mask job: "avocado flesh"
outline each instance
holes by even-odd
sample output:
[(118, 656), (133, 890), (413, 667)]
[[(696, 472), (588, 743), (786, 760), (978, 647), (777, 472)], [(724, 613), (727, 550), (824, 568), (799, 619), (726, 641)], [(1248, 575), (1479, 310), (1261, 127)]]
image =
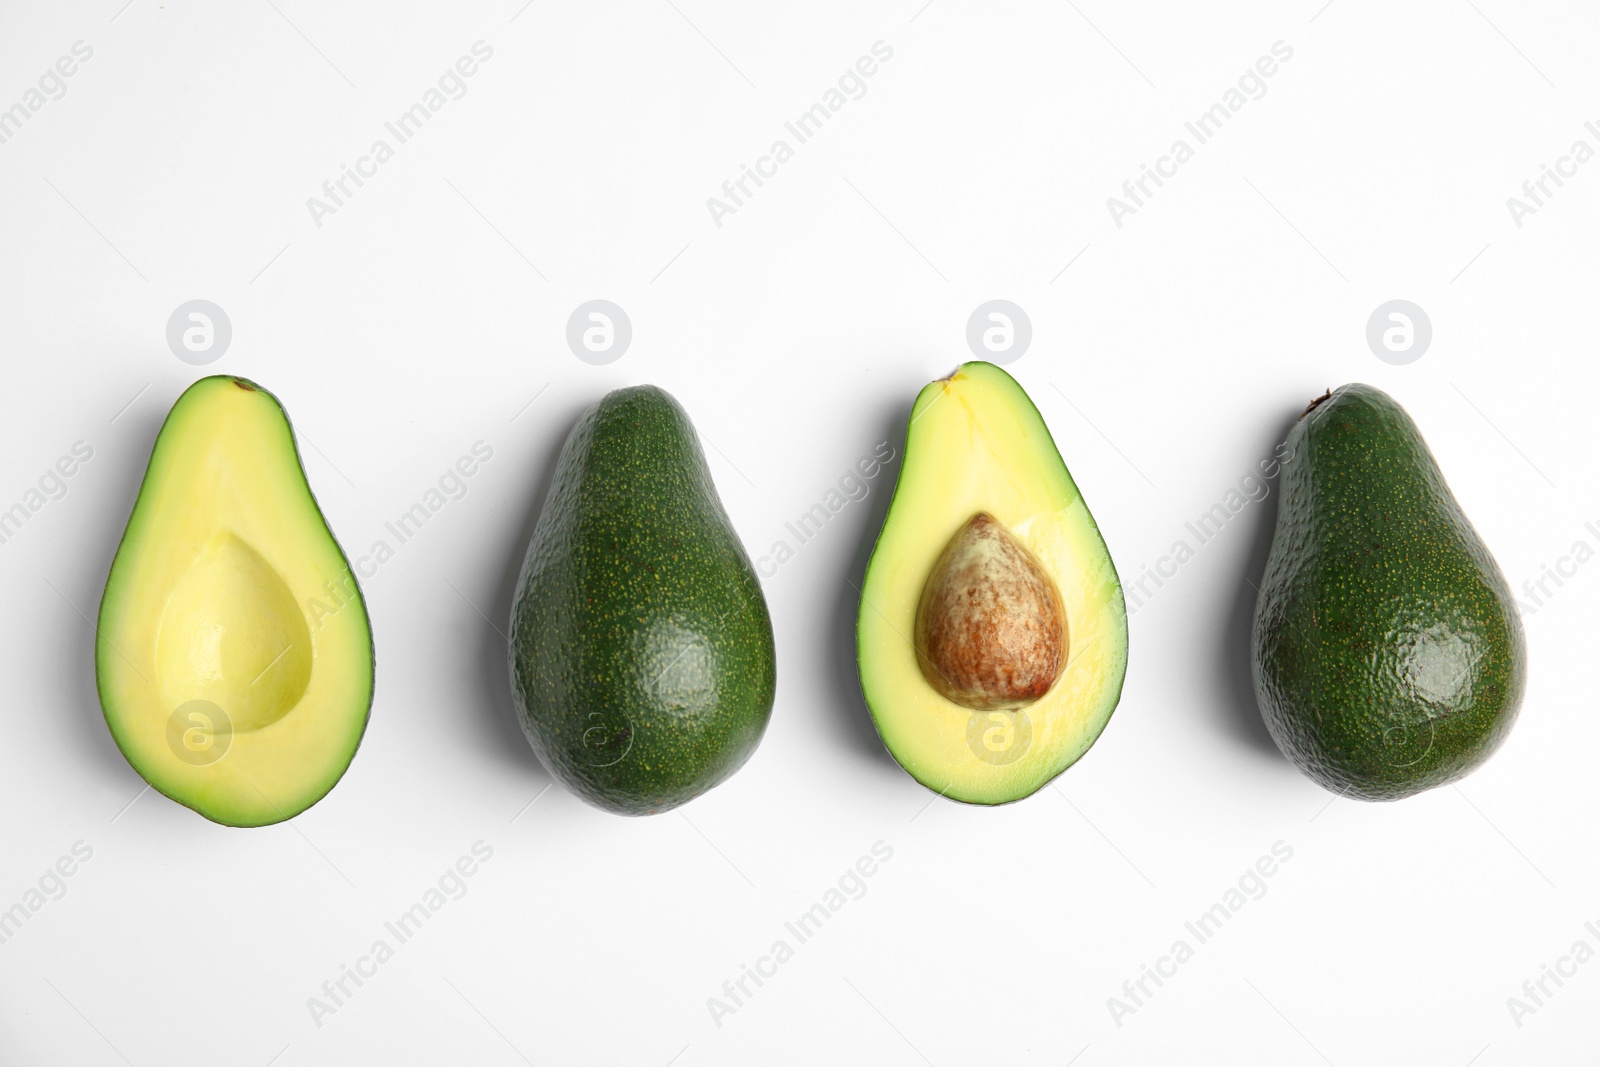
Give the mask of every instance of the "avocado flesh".
[(1304, 773), (1335, 793), (1366, 800), (1397, 800), (1460, 778), (1485, 761), (1507, 737), (1518, 712), (1527, 676), (1523, 630), (1508, 586), (1496, 562), (1458, 505), (1416, 425), (1392, 398), (1369, 386), (1353, 383), (1312, 404), (1288, 434), (1277, 521), (1252, 628), (1255, 691), (1266, 725), (1279, 747)]
[[(974, 361), (922, 390), (913, 406), (895, 494), (867, 568), (857, 620), (857, 659), (863, 695), (888, 752), (919, 782), (942, 795), (974, 804), (1001, 804), (1029, 796), (1079, 759), (1100, 735), (1119, 699), (1127, 660), (1127, 621), (1122, 589), (1107, 548), (1039, 413), (1020, 385), (998, 366)], [(1024, 547), (1058, 592), (1071, 649), (1047, 693), (1016, 709), (968, 707), (945, 697), (927, 679), (915, 642), (918, 608), (929, 580), (957, 533), (983, 513), (991, 516)]]
[(135, 770), (155, 789), (213, 821), (234, 826), (262, 826), (290, 818), (316, 803), (336, 784), (353, 758), (367, 721), (373, 690), (373, 645), (359, 586), (310, 492), (286, 415), (274, 395), (244, 379), (216, 375), (196, 382), (177, 400), (163, 425), (109, 576), (100, 608), (96, 650), (97, 686), (106, 721), (118, 746)]
[(607, 811), (635, 816), (666, 811), (704, 793), (733, 774), (752, 755), (768, 723), (775, 694), (775, 649), (770, 619), (757, 576), (721, 504), (689, 416), (669, 394), (650, 385), (612, 391), (583, 414), (562, 447), (553, 480), (525, 556), (511, 613), (510, 670), (513, 698), (526, 736), (544, 766), (578, 796)]

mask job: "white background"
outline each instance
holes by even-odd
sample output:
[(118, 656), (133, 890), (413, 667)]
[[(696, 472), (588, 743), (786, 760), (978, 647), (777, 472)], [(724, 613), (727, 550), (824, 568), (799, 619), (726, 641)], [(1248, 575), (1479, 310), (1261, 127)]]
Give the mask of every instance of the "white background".
[[(1506, 1004), (1600, 920), (1593, 667), (1600, 565), (1586, 565), (1525, 617), (1533, 668), (1521, 721), (1501, 753), (1465, 782), (1393, 805), (1332, 801), (1270, 745), (1249, 694), (1246, 639), (1276, 497), (1247, 507), (1134, 616), (1124, 699), (1097, 747), (1049, 789), (995, 811), (935, 800), (884, 755), (857, 694), (852, 648), (854, 591), (899, 463), (765, 582), (780, 653), (778, 700), (764, 744), (736, 778), (677, 813), (632, 821), (594, 811), (548, 781), (513, 722), (500, 636), (520, 560), (560, 442), (581, 409), (615, 386), (651, 381), (678, 396), (702, 432), (723, 499), (754, 558), (881, 440), (899, 444), (914, 393), (966, 357), (965, 320), (982, 300), (1009, 298), (1032, 316), (1033, 346), (1009, 367), (1039, 404), (1129, 584), (1272, 449), (1307, 399), (1348, 380), (1378, 384), (1407, 406), (1514, 588), (1598, 533), (1591, 430), (1600, 164), (1590, 164), (1518, 228), (1505, 203), (1600, 117), (1594, 17), (1570, 5), (1470, 1), (1149, 4), (899, 3), (356, 4), (103, 1), (7, 6), (0, 18), (0, 108), (16, 102), (79, 39), (94, 57), (0, 149), (1, 506), (10, 506), (79, 439), (95, 457), (0, 550), (6, 735), (0, 747), (0, 909), (17, 902), (76, 840), (94, 855), (0, 952), (0, 1060), (19, 1064), (670, 1063), (1081, 1063), (1573, 1064), (1599, 1040), (1600, 961), (1587, 964), (1519, 1027)], [(94, 692), (91, 619), (161, 417), (188, 382), (213, 371), (255, 377), (287, 405), (322, 509), (354, 559), (478, 440), (495, 451), (469, 487), (364, 584), (376, 635), (378, 691), (364, 745), (334, 793), (288, 825), (228, 831), (142, 787), (107, 735)], [(495, 53), (454, 100), (320, 228), (305, 204), (481, 38)], [(1280, 39), (1294, 57), (1145, 207), (1116, 227), (1105, 204)], [(894, 58), (738, 212), (716, 227), (705, 203), (881, 39)], [(479, 839), (495, 851), (469, 885), (319, 1028), (307, 1005)], [(894, 858), (738, 1011), (715, 1025), (707, 1004), (880, 839)], [(1280, 840), (1294, 858), (1137, 1012), (1115, 1023), (1107, 1003)], [(566, 317), (597, 296), (628, 310), (635, 340), (616, 364), (590, 367), (566, 349)], [(232, 317), (232, 348), (203, 370), (168, 351), (166, 318), (190, 298), (215, 300)], [(1363, 338), (1374, 307), (1412, 299), (1432, 316), (1433, 346), (1409, 367), (1380, 363)]]

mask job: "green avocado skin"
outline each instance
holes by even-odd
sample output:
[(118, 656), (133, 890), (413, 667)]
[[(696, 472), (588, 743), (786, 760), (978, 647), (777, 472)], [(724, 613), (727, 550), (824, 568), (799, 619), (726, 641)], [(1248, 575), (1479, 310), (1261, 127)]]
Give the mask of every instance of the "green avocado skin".
[(1393, 398), (1370, 386), (1351, 384), (1311, 407), (1289, 432), (1275, 532), (1256, 607), (1252, 663), (1256, 696), (1268, 730), (1283, 753), (1307, 775), (1337, 794), (1367, 800), (1395, 800), (1459, 779), (1485, 761), (1506, 738), (1517, 716), (1526, 681), (1526, 644), (1512, 595), (1498, 565), (1461, 510), (1415, 424)]
[(513, 604), (509, 639), (511, 688), (524, 732), (544, 766), (567, 787), (602, 809), (631, 816), (665, 811), (704, 793), (733, 774), (752, 754), (766, 729), (775, 695), (775, 648), (770, 619), (757, 576), (720, 502), (693, 427), (684, 409), (659, 387), (641, 386), (613, 391), (584, 413), (567, 438), (525, 558)]

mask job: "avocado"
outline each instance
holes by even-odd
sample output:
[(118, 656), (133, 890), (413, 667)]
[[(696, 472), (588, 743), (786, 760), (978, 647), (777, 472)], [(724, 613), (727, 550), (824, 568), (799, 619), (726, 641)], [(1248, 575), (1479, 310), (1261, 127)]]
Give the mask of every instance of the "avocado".
[(727, 779), (752, 755), (767, 726), (775, 695), (775, 650), (771, 622), (756, 574), (720, 502), (690, 418), (673, 397), (652, 385), (614, 390), (584, 412), (567, 437), (526, 554), (511, 610), (510, 685), (523, 730), (544, 766), (578, 796), (605, 810), (628, 815), (654, 814), (683, 804)]
[(1268, 730), (1284, 754), (1312, 779), (1337, 794), (1367, 800), (1397, 800), (1460, 778), (1485, 761), (1505, 740), (1516, 718), (1527, 679), (1523, 630), (1507, 581), (1452, 494), (1416, 425), (1394, 399), (1371, 386), (1351, 383), (1312, 402), (1288, 434), (1277, 521), (1257, 601), (1252, 638), (1252, 666), (1256, 696)]
[(911, 411), (901, 472), (862, 584), (857, 623), (857, 662), (865, 702), (887, 750), (917, 781), (942, 795), (973, 804), (998, 805), (1031, 795), (1080, 758), (1101, 735), (1120, 697), (1127, 659), (1127, 618), (1122, 588), (1102, 536), (1036, 407), (1016, 380), (989, 362), (971, 362), (921, 390)]
[(274, 395), (247, 379), (215, 375), (199, 380), (179, 397), (164, 422), (107, 580), (98, 620), (95, 664), (99, 697), (111, 735), (131, 765), (153, 788), (215, 822), (233, 826), (263, 826), (291, 818), (324, 797), (348, 768), (365, 730), (374, 689), (373, 640), (361, 591), (309, 488), (286, 413)]

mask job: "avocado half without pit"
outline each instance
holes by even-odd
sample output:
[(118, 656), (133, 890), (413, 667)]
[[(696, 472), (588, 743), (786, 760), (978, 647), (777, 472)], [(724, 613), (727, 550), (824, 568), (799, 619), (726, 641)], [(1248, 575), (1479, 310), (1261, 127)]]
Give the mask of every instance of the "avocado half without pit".
[(1120, 697), (1127, 659), (1127, 621), (1122, 589), (1103, 538), (1038, 411), (1019, 384), (992, 363), (972, 362), (921, 390), (912, 410), (901, 472), (863, 583), (857, 623), (858, 667), (865, 701), (888, 751), (918, 782), (943, 795), (969, 803), (997, 805), (1030, 796), (1082, 756), (1102, 733)]
[(220, 824), (252, 827), (286, 820), (316, 803), (337, 783), (354, 756), (367, 722), (373, 691), (373, 643), (361, 591), (308, 486), (286, 414), (273, 394), (244, 379), (217, 375), (197, 381), (176, 401), (161, 430), (106, 584), (97, 627), (96, 670), (100, 701), (113, 738), (132, 766), (153, 788)]

